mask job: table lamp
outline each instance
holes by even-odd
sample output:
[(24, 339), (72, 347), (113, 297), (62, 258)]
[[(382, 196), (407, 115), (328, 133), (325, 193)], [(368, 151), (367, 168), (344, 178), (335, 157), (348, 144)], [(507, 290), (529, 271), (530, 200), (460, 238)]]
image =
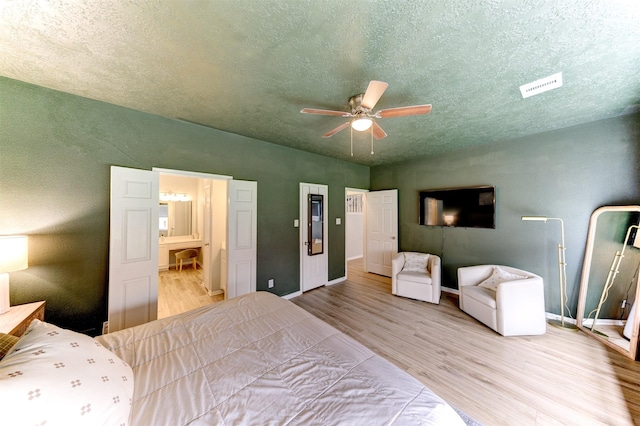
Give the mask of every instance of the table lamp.
[(27, 236), (0, 236), (0, 314), (6, 313), (10, 307), (9, 272), (12, 272), (26, 269), (28, 266), (28, 240)]

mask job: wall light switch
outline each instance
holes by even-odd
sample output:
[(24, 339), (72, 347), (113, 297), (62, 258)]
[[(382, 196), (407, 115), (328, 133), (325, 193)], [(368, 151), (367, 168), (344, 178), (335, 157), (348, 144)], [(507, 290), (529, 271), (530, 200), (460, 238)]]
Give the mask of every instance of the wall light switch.
[(336, 225), (341, 225), (341, 218), (337, 217), (336, 220)]
[(299, 221), (300, 220), (296, 219), (294, 221), (294, 227), (298, 228), (299, 226)]

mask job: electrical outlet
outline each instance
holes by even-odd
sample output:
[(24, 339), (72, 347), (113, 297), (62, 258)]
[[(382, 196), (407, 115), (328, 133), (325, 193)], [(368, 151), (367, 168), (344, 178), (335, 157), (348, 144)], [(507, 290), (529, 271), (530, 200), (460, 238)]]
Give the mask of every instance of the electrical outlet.
[(274, 286), (274, 279), (269, 279), (268, 282), (268, 288), (273, 288)]
[(108, 321), (104, 321), (106, 322), (103, 322), (102, 332), (103, 336), (104, 334), (108, 334)]
[(621, 308), (624, 309), (626, 307), (627, 301), (625, 298), (623, 301), (622, 299)]

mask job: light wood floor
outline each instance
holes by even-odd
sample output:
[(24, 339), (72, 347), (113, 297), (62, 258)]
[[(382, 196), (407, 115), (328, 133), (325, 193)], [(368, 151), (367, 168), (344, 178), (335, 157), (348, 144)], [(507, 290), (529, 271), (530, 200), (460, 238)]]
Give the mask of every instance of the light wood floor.
[(181, 313), (202, 306), (224, 300), (224, 295), (209, 296), (205, 288), (201, 285), (202, 279), (202, 271), (199, 269), (195, 270), (190, 267), (183, 267), (183, 271), (179, 272), (173, 269), (159, 273), (158, 302), (158, 319)]
[(291, 301), (342, 331), (408, 372), (449, 402), (486, 425), (627, 425), (640, 424), (640, 362), (635, 362), (604, 346), (581, 332), (572, 332), (549, 326), (545, 335), (525, 337), (502, 337), (459, 310), (455, 294), (443, 293), (440, 305), (429, 304), (391, 295), (390, 278), (362, 273), (362, 260), (349, 262), (348, 280), (342, 283), (309, 291)]

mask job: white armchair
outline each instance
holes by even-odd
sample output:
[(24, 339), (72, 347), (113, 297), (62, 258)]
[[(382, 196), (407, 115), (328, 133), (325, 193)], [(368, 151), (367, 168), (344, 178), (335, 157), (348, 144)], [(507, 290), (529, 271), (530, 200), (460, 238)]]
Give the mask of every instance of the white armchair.
[(475, 318), (503, 336), (534, 335), (540, 335), (546, 333), (546, 325), (543, 281), (540, 276), (518, 269), (506, 266), (492, 265), (480, 265), (458, 268), (459, 304), (460, 309)]
[(441, 259), (436, 255), (423, 253), (409, 252), (400, 252), (393, 257), (392, 262), (392, 294), (404, 297), (415, 299), (432, 303), (439, 304), (441, 293)]

